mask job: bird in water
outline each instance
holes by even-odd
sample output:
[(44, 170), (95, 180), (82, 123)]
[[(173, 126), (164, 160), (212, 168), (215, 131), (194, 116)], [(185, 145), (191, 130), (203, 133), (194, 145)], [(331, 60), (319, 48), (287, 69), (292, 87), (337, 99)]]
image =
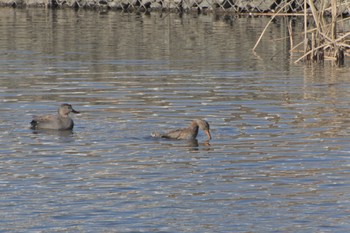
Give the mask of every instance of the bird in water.
[(63, 130), (72, 130), (74, 126), (74, 124), (73, 120), (69, 117), (69, 113), (76, 113), (74, 114), (80, 113), (72, 108), (72, 105), (65, 103), (60, 105), (58, 109), (58, 113), (57, 115), (53, 115), (35, 116), (31, 122), (30, 121), (31, 127), (32, 130), (42, 129)]
[(152, 137), (165, 138), (170, 139), (189, 140), (193, 140), (197, 138), (199, 128), (205, 132), (208, 137), (208, 140), (211, 140), (211, 136), (209, 123), (208, 122), (204, 120), (196, 119), (191, 122), (190, 126), (186, 128), (173, 130), (166, 133), (158, 133), (156, 132), (151, 134)]

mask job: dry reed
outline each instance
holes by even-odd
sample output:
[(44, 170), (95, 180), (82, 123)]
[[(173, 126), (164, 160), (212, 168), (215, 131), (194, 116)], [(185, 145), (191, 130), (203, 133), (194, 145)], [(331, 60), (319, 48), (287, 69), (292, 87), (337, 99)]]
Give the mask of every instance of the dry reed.
[[(338, 64), (344, 64), (344, 60), (346, 55), (346, 51), (350, 49), (350, 32), (345, 32), (344, 34), (340, 34), (337, 30), (338, 24), (350, 19), (350, 18), (342, 18), (337, 9), (341, 6), (350, 8), (350, 2), (339, 3), (337, 0), (321, 0), (318, 5), (318, 9), (314, 4), (314, 1), (310, 0), (304, 0), (304, 13), (302, 14), (304, 18), (304, 39), (293, 48), (294, 41), (292, 33), (292, 27), (289, 25), (288, 31), (290, 36), (291, 52), (296, 51), (299, 47), (303, 45), (303, 50), (304, 54), (294, 62), (296, 63), (302, 60), (306, 61), (321, 62), (325, 60), (330, 60), (334, 61)], [(253, 48), (253, 52), (258, 45), (266, 30), (274, 18), (278, 16), (285, 16), (285, 13), (281, 14), (280, 12), (291, 2), (286, 0), (286, 3), (281, 7), (279, 11), (274, 14), (264, 29)], [(331, 22), (327, 24), (327, 17), (325, 17), (326, 12), (331, 12)], [(310, 25), (315, 25), (309, 29)], [(308, 8), (310, 12), (308, 13)]]

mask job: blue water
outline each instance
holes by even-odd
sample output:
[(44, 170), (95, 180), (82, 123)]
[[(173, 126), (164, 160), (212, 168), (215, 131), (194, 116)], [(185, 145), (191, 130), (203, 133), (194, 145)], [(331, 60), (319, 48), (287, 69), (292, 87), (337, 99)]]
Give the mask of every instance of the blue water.
[[(349, 213), (350, 188), (348, 111), (350, 99), (349, 66), (337, 67), (328, 62), (323, 65), (294, 64), (286, 48), (290, 41), (277, 39), (284, 37), (282, 20), (271, 26), (269, 36), (264, 37), (255, 54), (250, 51), (269, 19), (261, 18), (237, 18), (230, 24), (211, 15), (161, 15), (154, 13), (150, 15), (114, 12), (103, 14), (87, 11), (24, 9), (0, 9), (0, 98), (0, 232), (345, 232), (350, 230)], [(55, 114), (59, 105), (66, 102), (82, 113), (72, 116), (75, 122), (74, 132), (33, 131), (28, 128), (33, 115)], [(213, 139), (209, 142), (201, 130), (195, 142), (154, 139), (150, 137), (151, 132), (186, 127), (195, 118), (204, 118), (210, 123)]]

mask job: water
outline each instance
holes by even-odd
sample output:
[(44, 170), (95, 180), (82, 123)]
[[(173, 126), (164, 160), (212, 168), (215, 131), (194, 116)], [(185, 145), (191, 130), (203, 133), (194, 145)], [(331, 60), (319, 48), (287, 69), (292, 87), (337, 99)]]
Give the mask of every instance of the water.
[[(0, 232), (245, 232), (347, 232), (350, 228), (349, 213), (350, 209), (349, 124), (348, 115), (350, 88), (348, 62), (342, 69), (329, 64), (313, 65), (294, 64), (288, 53), (288, 40), (276, 40), (285, 36), (284, 21), (279, 20), (272, 26), (255, 53), (250, 52), (269, 18), (246, 18), (224, 19), (211, 15), (188, 15), (132, 14), (116, 12), (101, 13), (86, 11), (26, 9), (5, 9), (0, 9), (0, 84), (0, 129)], [(29, 129), (29, 123), (33, 115), (55, 113), (59, 103), (70, 102), (81, 114), (72, 116), (76, 124), (73, 132), (34, 132)], [(150, 132), (185, 127), (195, 118), (203, 118), (210, 122), (213, 138), (209, 143), (202, 131), (195, 142), (153, 139)]]

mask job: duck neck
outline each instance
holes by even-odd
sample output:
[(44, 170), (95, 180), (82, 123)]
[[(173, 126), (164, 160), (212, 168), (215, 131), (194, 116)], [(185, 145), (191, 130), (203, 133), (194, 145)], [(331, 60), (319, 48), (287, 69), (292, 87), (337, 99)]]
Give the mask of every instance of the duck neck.
[(63, 111), (58, 111), (58, 114), (60, 118), (67, 118), (68, 117), (68, 113), (67, 113)]
[(194, 138), (196, 138), (198, 134), (199, 127), (197, 123), (198, 122), (193, 121), (190, 126), (191, 131), (192, 133), (190, 134), (192, 134)]

